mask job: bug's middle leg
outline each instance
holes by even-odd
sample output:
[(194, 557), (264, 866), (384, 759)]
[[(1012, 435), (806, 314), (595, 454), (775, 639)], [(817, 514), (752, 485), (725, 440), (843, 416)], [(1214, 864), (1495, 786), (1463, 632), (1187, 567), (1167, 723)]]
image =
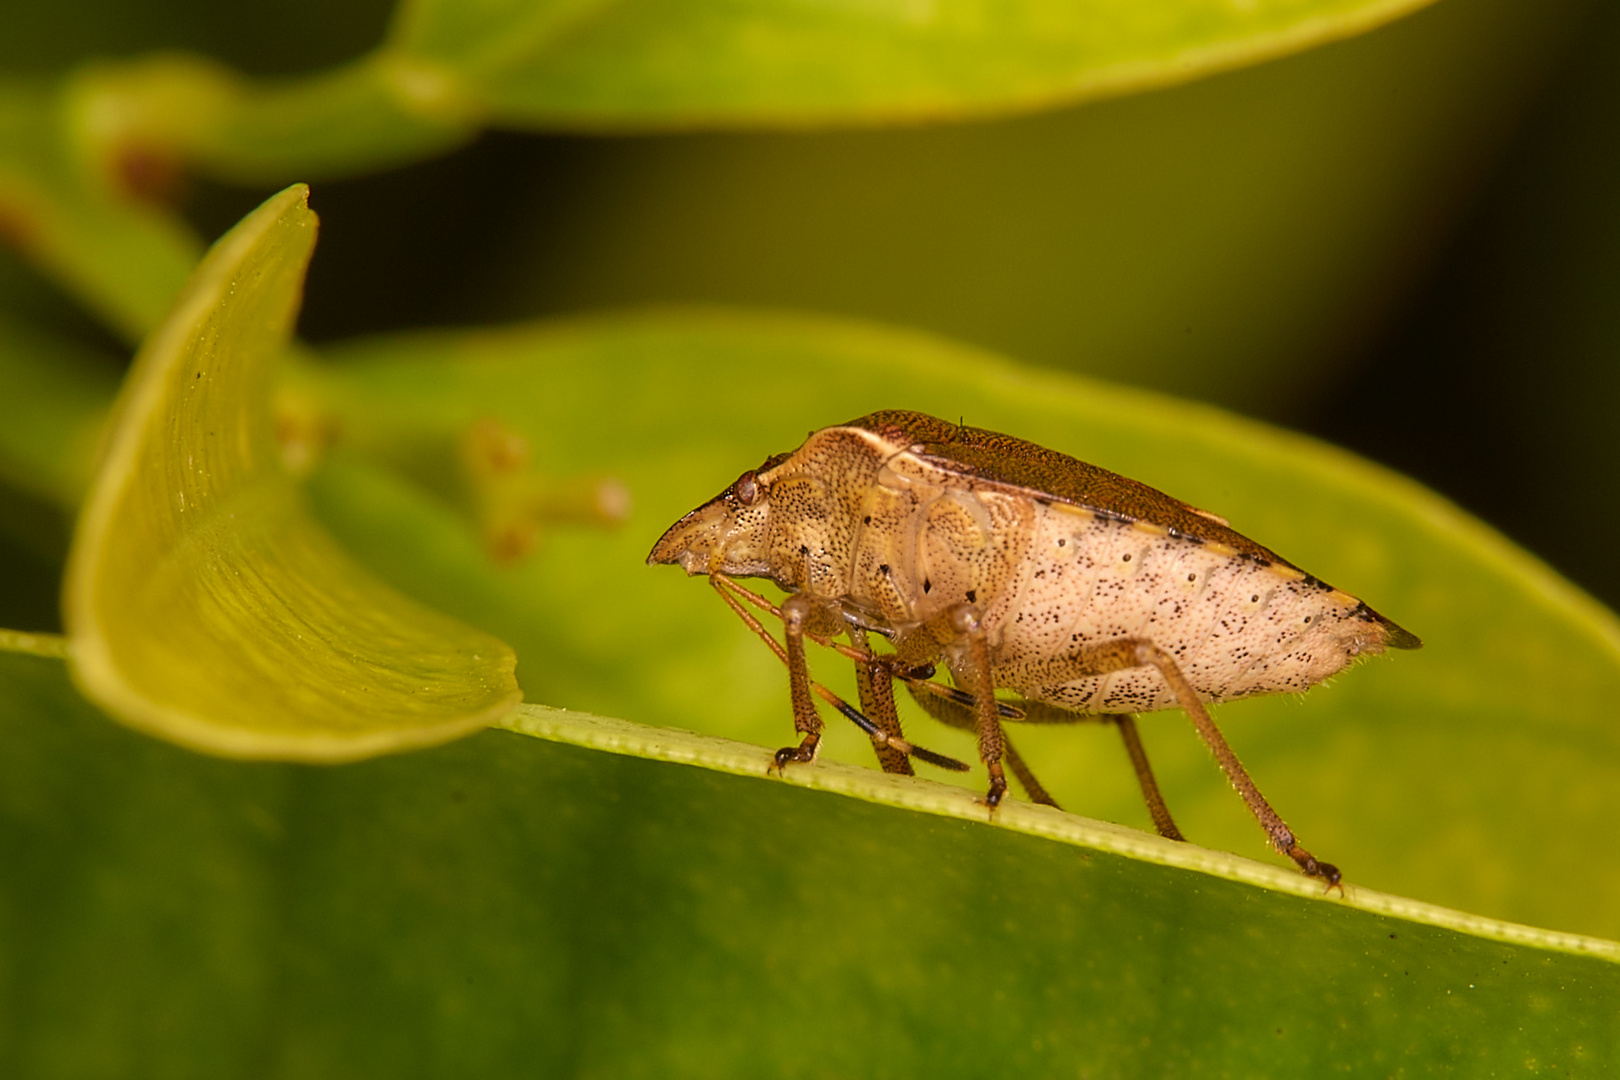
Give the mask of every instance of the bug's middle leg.
[(974, 698), (974, 715), (979, 754), (990, 775), (990, 784), (983, 803), (994, 811), (1005, 795), (1008, 785), (1002, 761), (1005, 745), (990, 658), (989, 646), (977, 612), (971, 604), (959, 604), (944, 612), (945, 634), (934, 631), (936, 637), (944, 637), (962, 644), (965, 663), (952, 662), (952, 670), (959, 680), (970, 683), (965, 688)]
[[(1079, 714), (1045, 702), (1021, 701), (1016, 710), (1020, 721), (1039, 724), (1075, 724), (1095, 721), (1113, 725), (1119, 733), (1135, 772), (1143, 798), (1158, 833), (1169, 840), (1186, 841), (1175, 823), (1156, 781), (1133, 716), (1129, 714)], [(975, 707), (908, 685), (908, 689), (917, 703), (938, 720), (954, 727), (972, 729), (975, 724)], [(1004, 736), (1005, 761), (1034, 802), (1061, 808), (1035, 777), (1010, 740)]]
[(1130, 714), (1107, 714), (1102, 718), (1114, 723), (1120, 734), (1137, 775), (1139, 786), (1156, 829), (1161, 836), (1171, 840), (1184, 842), (1185, 838), (1176, 825), (1155, 779), (1137, 729), (1134, 717)]

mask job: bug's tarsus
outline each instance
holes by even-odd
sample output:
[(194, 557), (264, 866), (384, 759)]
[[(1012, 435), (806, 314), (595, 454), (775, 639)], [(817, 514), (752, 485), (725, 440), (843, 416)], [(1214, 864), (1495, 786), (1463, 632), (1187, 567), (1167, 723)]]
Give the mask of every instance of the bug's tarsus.
[(1328, 893), (1337, 888), (1342, 899), (1345, 895), (1341, 872), (1333, 863), (1317, 862), (1318, 873), (1311, 875), (1323, 878), (1325, 882), (1324, 894)]
[(800, 745), (784, 747), (774, 752), (772, 771), (779, 772), (788, 764), (803, 763), (813, 763), (819, 749), (819, 736), (813, 740), (807, 737)]

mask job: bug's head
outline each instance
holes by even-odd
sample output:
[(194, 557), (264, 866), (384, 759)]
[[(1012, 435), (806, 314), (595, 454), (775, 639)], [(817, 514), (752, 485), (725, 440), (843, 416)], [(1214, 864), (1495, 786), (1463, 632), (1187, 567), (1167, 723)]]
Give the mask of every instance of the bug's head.
[(663, 534), (647, 558), (648, 565), (677, 564), (690, 575), (717, 571), (737, 577), (769, 576), (770, 485), (763, 477), (788, 455), (779, 455), (740, 476), (719, 495), (682, 517)]

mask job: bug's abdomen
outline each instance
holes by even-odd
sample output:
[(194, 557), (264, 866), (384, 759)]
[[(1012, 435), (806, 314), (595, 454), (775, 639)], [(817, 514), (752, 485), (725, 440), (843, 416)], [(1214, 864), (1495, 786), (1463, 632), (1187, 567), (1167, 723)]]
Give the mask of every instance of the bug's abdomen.
[(1076, 679), (1071, 657), (1086, 645), (1126, 637), (1146, 638), (1170, 652), (1201, 698), (1218, 701), (1261, 693), (1303, 690), (1342, 669), (1354, 656), (1381, 643), (1357, 614), (1357, 601), (1285, 566), (1275, 566), (1144, 525), (1101, 517), (1060, 505), (1042, 508), (1012, 601), (990, 627), (998, 685), (1083, 713), (1150, 711), (1175, 705), (1167, 685), (1155, 669), (1141, 668)]

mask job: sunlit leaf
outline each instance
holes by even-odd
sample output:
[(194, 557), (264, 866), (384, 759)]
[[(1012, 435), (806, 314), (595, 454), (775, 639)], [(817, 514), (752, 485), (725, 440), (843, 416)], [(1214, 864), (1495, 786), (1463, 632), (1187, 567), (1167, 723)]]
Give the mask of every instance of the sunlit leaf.
[(135, 727), (193, 747), (234, 756), (337, 760), (450, 739), (484, 725), (518, 700), (511, 651), (498, 641), (406, 600), (362, 571), (307, 514), (301, 493), (281, 462), (269, 408), (275, 362), (286, 344), (316, 230), (302, 187), (294, 187), (270, 200), (218, 243), (198, 269), (174, 312), (145, 345), (122, 391), (105, 456), (81, 516), (69, 567), (65, 607), (76, 677), (92, 700)]

